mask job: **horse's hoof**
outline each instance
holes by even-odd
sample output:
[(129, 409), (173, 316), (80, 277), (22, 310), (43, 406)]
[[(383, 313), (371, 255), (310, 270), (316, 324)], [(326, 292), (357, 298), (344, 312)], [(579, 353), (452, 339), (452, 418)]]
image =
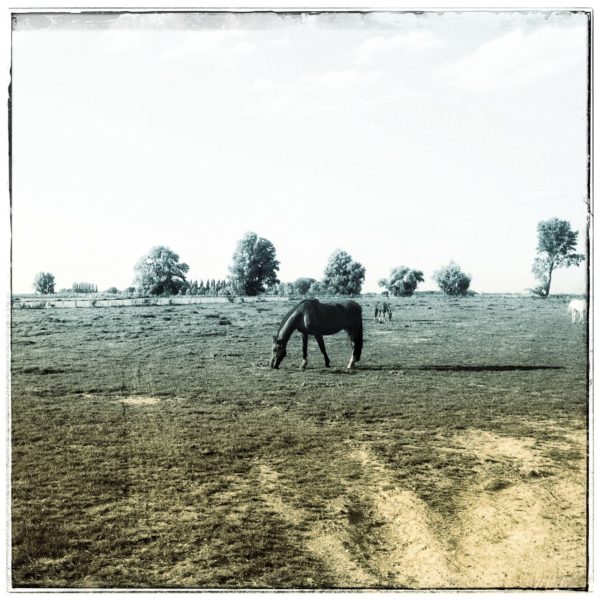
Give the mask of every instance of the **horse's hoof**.
[(300, 366), (301, 371), (302, 370), (306, 369), (307, 365), (307, 362), (305, 361), (303, 361)]

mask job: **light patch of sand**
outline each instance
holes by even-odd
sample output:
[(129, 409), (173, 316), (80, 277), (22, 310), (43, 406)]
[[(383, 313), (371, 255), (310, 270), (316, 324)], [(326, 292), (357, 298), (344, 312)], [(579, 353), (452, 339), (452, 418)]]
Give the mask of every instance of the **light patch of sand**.
[(135, 406), (138, 405), (153, 405), (159, 403), (160, 399), (152, 397), (144, 396), (130, 396), (119, 400), (122, 404)]
[(585, 488), (582, 482), (554, 482), (521, 483), (496, 492), (479, 494), (465, 501), (455, 527), (457, 546), (453, 560), (459, 586), (488, 588), (497, 587), (580, 587), (585, 585)]
[(306, 511), (292, 507), (289, 503), (285, 502), (278, 490), (279, 474), (266, 464), (260, 464), (259, 469), (259, 482), (265, 491), (263, 498), (270, 509), (291, 524), (296, 526), (305, 521), (312, 522), (306, 537), (306, 546), (314, 555), (321, 559), (336, 576), (342, 587), (370, 588), (377, 584), (377, 579), (363, 569), (352, 556), (348, 548), (348, 537), (341, 523), (326, 521), (315, 521), (314, 517)]
[(352, 454), (364, 467), (363, 490), (371, 500), (377, 515), (377, 520), (382, 522), (379, 533), (380, 541), (378, 550), (374, 556), (374, 562), (380, 575), (397, 587), (420, 588), (436, 588), (452, 586), (452, 575), (449, 570), (446, 548), (435, 534), (436, 525), (427, 505), (414, 493), (394, 486), (387, 468), (381, 464), (366, 446), (355, 450)]
[(488, 431), (476, 430), (471, 429), (464, 433), (455, 437), (456, 443), (459, 447), (464, 448), (482, 458), (492, 459), (505, 458), (522, 461), (532, 462), (535, 457), (534, 448), (536, 444), (535, 438), (518, 438), (506, 436), (501, 436)]
[[(453, 535), (457, 543), (453, 561), (457, 574), (457, 582), (460, 587), (539, 587), (550, 588), (581, 587), (585, 585), (586, 555), (586, 507), (585, 434), (570, 435), (564, 443), (553, 441), (535, 444), (530, 438), (520, 439), (483, 432), (471, 431), (460, 439), (468, 452), (478, 456), (510, 459), (513, 470), (522, 474), (550, 463), (543, 453), (552, 448), (574, 449), (580, 452), (582, 457), (575, 469), (557, 471), (558, 466), (554, 464), (554, 477), (514, 480), (509, 487), (496, 491), (466, 490), (459, 499), (462, 509), (458, 513)], [(487, 476), (484, 470), (480, 477)]]
[[(330, 503), (327, 516), (317, 521), (311, 511), (293, 507), (283, 497), (284, 486), (275, 470), (262, 463), (258, 469), (258, 479), (264, 491), (263, 498), (271, 509), (294, 526), (303, 525), (306, 547), (327, 565), (340, 587), (372, 588), (376, 587), (424, 589), (465, 588), (582, 588), (586, 583), (586, 488), (585, 433), (548, 441), (497, 435), (487, 431), (471, 430), (452, 440), (447, 450), (489, 459), (456, 496), (457, 511), (447, 515), (437, 514), (413, 492), (398, 485), (389, 467), (381, 462), (367, 443), (353, 446), (347, 458), (362, 465), (362, 476), (349, 484), (345, 494)], [(345, 509), (358, 499), (372, 508), (370, 532), (359, 551), (356, 547), (356, 533)], [(566, 465), (554, 462), (549, 476), (531, 472), (549, 464), (548, 451), (557, 448), (581, 455), (581, 459)], [(498, 469), (506, 477), (506, 487), (494, 487)]]
[(307, 543), (308, 549), (323, 561), (336, 576), (340, 587), (359, 588), (372, 588), (378, 584), (378, 578), (372, 575), (360, 566), (353, 557), (348, 547), (347, 538), (343, 528), (333, 529), (330, 524), (319, 523), (311, 528)]

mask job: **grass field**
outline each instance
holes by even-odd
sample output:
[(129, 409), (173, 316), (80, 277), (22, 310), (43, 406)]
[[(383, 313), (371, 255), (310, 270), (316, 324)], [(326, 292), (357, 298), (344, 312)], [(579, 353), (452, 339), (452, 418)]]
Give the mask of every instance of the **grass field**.
[(585, 326), (570, 323), (565, 300), (483, 295), (460, 300), (426, 294), (392, 301), (395, 320), (378, 325), (372, 322), (374, 299), (363, 300), (365, 328), (364, 356), (355, 371), (345, 370), (351, 347), (343, 334), (324, 339), (334, 367), (326, 370), (314, 339), (309, 340), (309, 368), (301, 372), (301, 337), (291, 338), (287, 357), (278, 371), (268, 368), (272, 337), (291, 303), (268, 303), (40, 310), (15, 310), (12, 314), (12, 581), (14, 587), (241, 588), (581, 588), (586, 586), (587, 358)]

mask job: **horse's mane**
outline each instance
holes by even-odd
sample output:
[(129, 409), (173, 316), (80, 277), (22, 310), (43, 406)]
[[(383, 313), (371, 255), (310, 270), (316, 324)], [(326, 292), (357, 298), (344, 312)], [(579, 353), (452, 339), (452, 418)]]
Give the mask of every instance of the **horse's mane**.
[(288, 311), (281, 321), (278, 329), (278, 333), (280, 332), (283, 326), (289, 318), (296, 310), (304, 300), (303, 300)]

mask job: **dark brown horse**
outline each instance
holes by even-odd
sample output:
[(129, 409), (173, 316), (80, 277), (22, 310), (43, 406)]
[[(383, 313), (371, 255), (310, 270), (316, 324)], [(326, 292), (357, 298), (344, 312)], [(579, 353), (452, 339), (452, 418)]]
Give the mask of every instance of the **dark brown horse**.
[(294, 331), (302, 332), (303, 360), (300, 368), (306, 368), (307, 364), (308, 335), (314, 336), (324, 357), (326, 367), (330, 367), (330, 361), (326, 351), (323, 339), (323, 335), (332, 335), (344, 330), (348, 333), (352, 344), (352, 355), (347, 368), (352, 368), (360, 359), (363, 343), (362, 309), (355, 301), (343, 301), (335, 303), (322, 303), (315, 299), (308, 299), (301, 302), (286, 314), (281, 323), (278, 333), (274, 338), (272, 358), (270, 364), (272, 368), (278, 368), (286, 354), (286, 347), (289, 339)]

